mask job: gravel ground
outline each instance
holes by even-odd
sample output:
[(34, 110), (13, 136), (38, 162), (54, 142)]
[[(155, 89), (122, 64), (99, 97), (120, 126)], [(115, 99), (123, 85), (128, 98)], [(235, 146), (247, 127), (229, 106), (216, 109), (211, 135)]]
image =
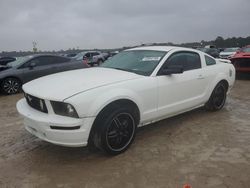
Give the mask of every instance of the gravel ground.
[(237, 80), (234, 88), (228, 97), (225, 107), (220, 112), (207, 112), (203, 109), (198, 109), (139, 129), (135, 141), (126, 153), (117, 156), (111, 157), (98, 152), (91, 152), (84, 148), (67, 148), (53, 145), (40, 140), (26, 132), (14, 105), (23, 95), (6, 96), (0, 95), (0, 187), (94, 187), (105, 187), (109, 188), (126, 187), (130, 188), (137, 187), (159, 187), (180, 188), (186, 183), (191, 184), (193, 188), (204, 188), (208, 187), (225, 188), (250, 188), (250, 79)]

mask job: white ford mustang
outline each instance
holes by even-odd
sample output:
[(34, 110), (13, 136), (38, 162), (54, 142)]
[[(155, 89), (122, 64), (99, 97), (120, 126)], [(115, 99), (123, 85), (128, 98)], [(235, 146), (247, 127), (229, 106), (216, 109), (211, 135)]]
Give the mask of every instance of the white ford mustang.
[(135, 136), (137, 127), (141, 126), (200, 107), (205, 106), (206, 109), (214, 111), (219, 110), (224, 106), (227, 94), (230, 89), (233, 85), (235, 80), (235, 70), (232, 64), (222, 62), (200, 51), (185, 48), (175, 47), (166, 47), (156, 46), (154, 47), (140, 47), (124, 51), (103, 63), (100, 67), (69, 71), (48, 76), (37, 79), (28, 83), (22, 87), (26, 97), (17, 102), (17, 110), (24, 118), (25, 128), (32, 134), (43, 140), (59, 145), (75, 147), (89, 145), (101, 149), (110, 154), (118, 154), (126, 150), (133, 141)]

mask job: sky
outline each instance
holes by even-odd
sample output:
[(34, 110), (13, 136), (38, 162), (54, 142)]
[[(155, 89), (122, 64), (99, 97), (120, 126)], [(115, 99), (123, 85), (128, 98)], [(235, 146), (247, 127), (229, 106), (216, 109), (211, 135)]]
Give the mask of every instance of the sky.
[(0, 0), (0, 51), (18, 51), (33, 50), (32, 42), (36, 40), (38, 50), (66, 50), (70, 48), (90, 49), (91, 48), (115, 48), (155, 42), (167, 42), (180, 43), (214, 39), (218, 36), (228, 37), (239, 36), (243, 37), (250, 36), (250, 0)]

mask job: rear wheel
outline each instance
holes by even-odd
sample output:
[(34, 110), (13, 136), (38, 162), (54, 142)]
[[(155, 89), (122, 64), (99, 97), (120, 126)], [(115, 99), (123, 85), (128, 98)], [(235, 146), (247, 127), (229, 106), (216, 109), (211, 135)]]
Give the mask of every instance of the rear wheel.
[(3, 93), (8, 95), (15, 94), (19, 92), (21, 88), (21, 83), (18, 79), (14, 78), (7, 78), (3, 80), (1, 84), (1, 89)]
[(122, 107), (124, 108), (115, 109), (111, 109), (105, 113), (101, 114), (101, 115), (98, 119), (95, 126), (95, 130), (93, 134), (92, 141), (95, 146), (96, 147), (104, 151), (109, 154), (114, 155), (120, 154), (121, 153), (128, 149), (131, 144), (133, 141), (136, 133), (137, 123), (136, 118), (134, 112), (134, 110), (128, 107)]
[(225, 84), (221, 82), (217, 84), (213, 91), (211, 97), (210, 95), (209, 101), (205, 104), (205, 108), (210, 111), (216, 111), (222, 109), (225, 103), (226, 99), (227, 88)]

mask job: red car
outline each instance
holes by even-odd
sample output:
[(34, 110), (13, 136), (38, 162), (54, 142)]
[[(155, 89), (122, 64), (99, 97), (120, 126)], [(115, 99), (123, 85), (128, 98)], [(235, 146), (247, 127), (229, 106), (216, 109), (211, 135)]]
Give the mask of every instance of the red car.
[(246, 72), (250, 73), (250, 45), (246, 46), (242, 48), (230, 59), (233, 64), (234, 65), (237, 72)]

